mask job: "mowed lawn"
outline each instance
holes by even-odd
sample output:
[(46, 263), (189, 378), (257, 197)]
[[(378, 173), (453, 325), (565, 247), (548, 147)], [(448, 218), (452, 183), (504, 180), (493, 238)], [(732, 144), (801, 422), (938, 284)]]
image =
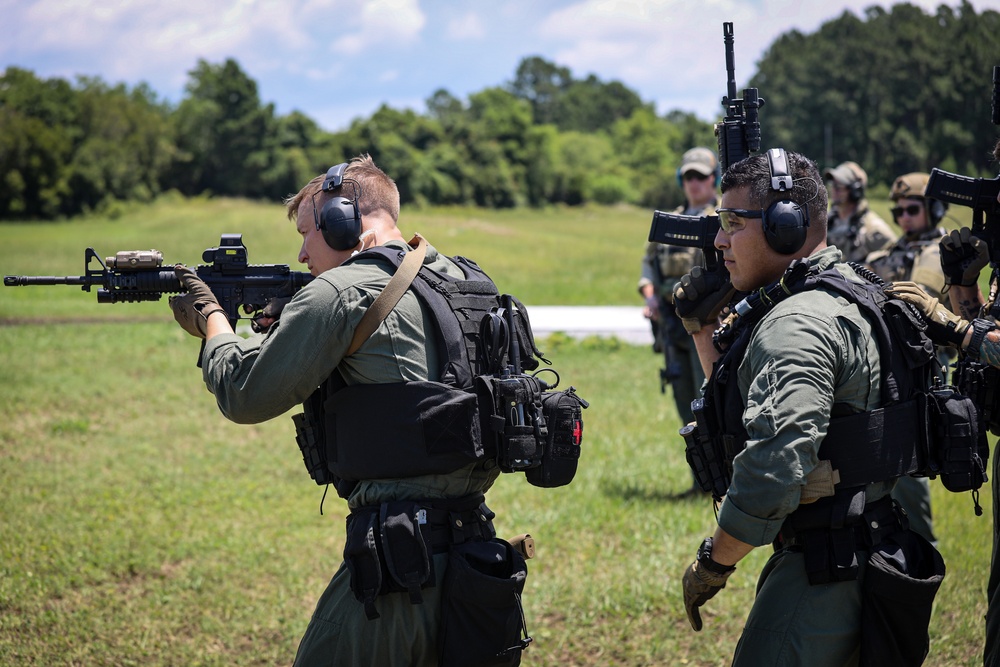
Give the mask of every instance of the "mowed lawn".
[[(328, 494), (307, 478), (287, 415), (256, 426), (237, 426), (222, 418), (195, 365), (198, 343), (175, 325), (165, 302), (99, 306), (94, 295), (69, 286), (0, 289), (0, 665), (289, 665), (317, 598), (342, 559), (344, 502)], [(523, 665), (728, 665), (769, 548), (758, 549), (740, 565), (726, 589), (704, 607), (705, 629), (694, 634), (684, 616), (679, 580), (699, 543), (715, 526), (710, 500), (673, 498), (690, 483), (672, 399), (658, 390), (659, 358), (647, 347), (594, 338), (575, 342), (557, 334), (539, 343), (567, 384), (573, 384), (592, 405), (585, 413), (584, 452), (578, 476), (568, 488), (538, 490), (519, 475), (504, 475), (488, 496), (502, 537), (529, 531), (538, 541), (524, 597), (529, 630), (534, 638)], [(403, 210), (403, 232), (421, 232), (443, 252), (473, 257), (500, 285), (530, 305), (640, 305), (634, 284), (652, 212), (633, 208), (588, 208), (539, 211)], [(242, 232), (253, 263), (294, 263), (299, 241), (281, 207), (234, 200), (165, 201), (131, 210), (114, 220), (88, 219), (55, 224), (0, 224), (0, 269), (5, 274), (82, 275), (84, 248), (92, 245), (102, 258), (119, 250), (159, 248), (168, 262), (199, 263), (203, 249), (218, 244), (220, 233)], [(932, 619), (930, 665), (981, 665), (985, 584), (989, 566), (992, 511), (990, 492), (980, 494), (984, 516), (974, 516), (971, 494), (950, 494), (936, 480), (932, 485), (936, 528), (948, 570)]]

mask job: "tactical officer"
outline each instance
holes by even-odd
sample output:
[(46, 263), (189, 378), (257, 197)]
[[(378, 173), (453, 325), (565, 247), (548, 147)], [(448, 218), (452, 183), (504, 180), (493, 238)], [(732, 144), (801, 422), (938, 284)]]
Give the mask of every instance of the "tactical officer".
[[(407, 243), (397, 226), (400, 198), (395, 184), (366, 154), (313, 179), (287, 202), (287, 211), (303, 241), (298, 258), (316, 278), (294, 296), (265, 334), (237, 337), (208, 287), (187, 267), (175, 268), (188, 293), (170, 300), (177, 320), (189, 332), (206, 340), (202, 358), (204, 379), (226, 417), (240, 423), (256, 423), (281, 415), (300, 402), (308, 407), (298, 435), (304, 439), (326, 428), (339, 458), (329, 463), (336, 472), (333, 483), (350, 507), (345, 560), (320, 599), (297, 652), (295, 665), (438, 665), (448, 613), (442, 590), (446, 577), (462, 575), (452, 563), (459, 544), (482, 560), (502, 582), (524, 577), (523, 565), (497, 543), (483, 496), (500, 473), (493, 459), (437, 459), (447, 450), (481, 449), (479, 430), (464, 423), (469, 408), (464, 395), (450, 391), (442, 368), (451, 360), (445, 348), (463, 340), (434, 341), (439, 318), (411, 289), (402, 293), (397, 304), (377, 319), (369, 337), (354, 336), (397, 270), (388, 259), (425, 255), (415, 266), (431, 272), (440, 286), (450, 277), (477, 283), (477, 294), (497, 293), (484, 274), (469, 275), (471, 263), (459, 264), (422, 241)], [(475, 649), (480, 638), (459, 628), (456, 639)], [(513, 650), (502, 664), (518, 664), (521, 650)], [(464, 305), (475, 308), (477, 295), (468, 295)], [(469, 369), (454, 366), (448, 372), (469, 374)], [(405, 465), (420, 465), (420, 470), (402, 471)], [(425, 404), (435, 407), (431, 415), (423, 413)], [(475, 619), (475, 610), (462, 612)]]
[[(936, 343), (955, 346), (969, 357), (995, 368), (1000, 368), (1000, 328), (991, 312), (995, 312), (995, 304), (984, 299), (978, 283), (981, 270), (986, 267), (991, 258), (986, 243), (972, 234), (970, 229), (962, 228), (947, 235), (940, 241), (941, 265), (949, 288), (948, 293), (951, 303), (951, 311), (938, 301), (915, 286), (894, 285), (898, 297), (909, 301), (920, 308), (930, 323), (944, 326), (930, 329), (939, 333)], [(1000, 667), (1000, 457), (994, 453), (992, 474), (993, 512), (993, 544), (990, 573), (987, 585), (987, 604), (984, 659), (984, 667)], [(991, 412), (992, 420), (996, 420), (998, 405), (986, 405), (979, 408)], [(990, 292), (996, 294), (998, 275), (995, 271), (991, 276)], [(1000, 163), (1000, 141), (994, 148), (994, 158)], [(987, 378), (986, 382), (995, 381), (994, 376)], [(1000, 193), (996, 204), (1000, 208)]]
[[(704, 380), (704, 374), (690, 338), (676, 314), (673, 304), (673, 289), (677, 282), (695, 266), (704, 264), (704, 256), (700, 249), (666, 245), (650, 242), (642, 259), (638, 291), (645, 301), (643, 315), (651, 321), (655, 339), (654, 348), (663, 351), (665, 366), (661, 371), (661, 389), (669, 382), (672, 389), (675, 405), (683, 424), (693, 419), (690, 405), (699, 393)], [(694, 216), (712, 215), (717, 204), (716, 191), (719, 175), (719, 163), (713, 150), (702, 147), (696, 147), (684, 152), (677, 176), (685, 196), (685, 202), (672, 213)], [(681, 495), (693, 495), (701, 492), (695, 483)]]
[(843, 260), (864, 263), (868, 255), (896, 241), (898, 236), (885, 221), (870, 209), (865, 195), (868, 179), (866, 172), (855, 162), (848, 161), (824, 172), (831, 205), (829, 214), (827, 243), (841, 250)]
[[(703, 404), (695, 404), (701, 441), (715, 452), (736, 452), (734, 458), (710, 464), (710, 476), (730, 471), (725, 487), (713, 494), (722, 499), (714, 536), (705, 540), (683, 578), (684, 602), (693, 629), (701, 630), (700, 608), (723, 587), (739, 561), (755, 547), (773, 544), (775, 551), (759, 577), (757, 595), (735, 652), (734, 665), (852, 665), (875, 639), (864, 635), (862, 616), (862, 579), (874, 580), (868, 554), (890, 541), (929, 556), (934, 548), (904, 528), (905, 520), (889, 497), (893, 474), (863, 467), (849, 474), (839, 455), (870, 448), (865, 435), (893, 388), (928, 384), (933, 360), (929, 344), (921, 372), (911, 372), (905, 360), (880, 358), (880, 335), (871, 322), (881, 316), (882, 290), (841, 262), (840, 251), (826, 245), (826, 189), (815, 165), (800, 154), (774, 149), (732, 164), (722, 177), (721, 226), (715, 240), (734, 287), (746, 295), (716, 335), (708, 327), (693, 335), (706, 372), (710, 373)], [(674, 294), (679, 314), (706, 320), (722, 307), (728, 287), (724, 277), (684, 276)], [(926, 653), (930, 603), (917, 608), (908, 604), (886, 612), (904, 612), (906, 628), (923, 631), (914, 644), (921, 660)], [(902, 372), (893, 382), (883, 381), (883, 361)], [(865, 615), (876, 611), (866, 602)], [(915, 664), (896, 661), (869, 664)]]

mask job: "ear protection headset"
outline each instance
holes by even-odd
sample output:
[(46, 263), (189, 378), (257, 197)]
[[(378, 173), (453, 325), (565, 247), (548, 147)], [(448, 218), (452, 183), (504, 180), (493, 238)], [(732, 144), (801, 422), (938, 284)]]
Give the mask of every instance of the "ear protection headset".
[(861, 180), (858, 179), (847, 185), (849, 199), (854, 202), (859, 202), (864, 196), (864, 186)]
[(947, 209), (947, 204), (939, 200), (930, 198), (925, 198), (926, 210), (928, 214), (928, 221), (932, 227), (937, 225), (944, 217)]
[(331, 167), (328, 171), (321, 187), (321, 192), (332, 192), (342, 187), (343, 183), (351, 183), (354, 193), (354, 198), (350, 199), (343, 196), (334, 196), (324, 203), (321, 210), (317, 212), (314, 201), (314, 212), (316, 229), (321, 231), (326, 243), (335, 250), (348, 250), (358, 246), (362, 229), (361, 218), (357, 202), (360, 193), (357, 182), (351, 179), (345, 179), (344, 174), (348, 166), (346, 162)]
[[(773, 202), (762, 214), (762, 226), (766, 241), (771, 248), (781, 254), (790, 255), (801, 249), (805, 242), (809, 223), (808, 209), (786, 198)], [(791, 192), (794, 186), (793, 180), (789, 172), (787, 156), (782, 148), (769, 149), (766, 154), (770, 173), (771, 190), (777, 192)]]

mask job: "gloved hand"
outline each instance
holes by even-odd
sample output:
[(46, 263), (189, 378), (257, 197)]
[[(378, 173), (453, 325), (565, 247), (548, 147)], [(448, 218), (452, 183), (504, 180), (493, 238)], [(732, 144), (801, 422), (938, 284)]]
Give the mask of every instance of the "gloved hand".
[(277, 322), (284, 307), (291, 301), (292, 297), (275, 297), (269, 300), (265, 307), (251, 319), (251, 327), (255, 333), (267, 333), (273, 325)]
[(684, 573), (682, 581), (685, 607), (690, 624), (696, 632), (701, 630), (703, 625), (699, 609), (720, 590), (725, 587), (726, 581), (735, 569), (723, 574), (718, 574), (710, 571), (697, 561), (694, 561)]
[(888, 285), (885, 289), (886, 294), (911, 304), (917, 308), (927, 323), (927, 334), (936, 343), (944, 345), (952, 345), (960, 349), (970, 323), (966, 320), (953, 313), (940, 303), (938, 299), (931, 296), (915, 283), (908, 281), (898, 281)]
[(673, 294), (676, 313), (681, 319), (686, 330), (690, 333), (697, 333), (705, 325), (715, 325), (719, 314), (732, 298), (736, 290), (731, 283), (728, 271), (723, 266), (711, 272), (700, 266), (694, 266), (690, 273), (683, 276), (674, 288)]
[(175, 319), (185, 331), (196, 337), (205, 338), (207, 331), (207, 317), (214, 312), (225, 312), (206, 283), (198, 277), (195, 271), (183, 265), (179, 264), (174, 267), (175, 274), (186, 291), (183, 295), (169, 297), (169, 304), (174, 314)]
[(954, 230), (948, 235), (942, 238), (940, 242), (941, 266), (945, 276), (945, 285), (971, 286), (977, 284), (980, 272), (989, 263), (989, 253), (987, 244), (979, 238), (972, 235), (971, 229), (965, 227), (958, 230)]

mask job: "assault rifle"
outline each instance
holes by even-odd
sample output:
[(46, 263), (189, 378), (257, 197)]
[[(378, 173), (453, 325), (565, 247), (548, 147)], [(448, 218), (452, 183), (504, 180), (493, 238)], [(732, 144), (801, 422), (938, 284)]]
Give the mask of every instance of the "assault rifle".
[[(995, 270), (1000, 269), (1000, 203), (997, 198), (1000, 193), (1000, 176), (993, 179), (975, 178), (951, 173), (935, 168), (931, 171), (926, 193), (928, 197), (952, 204), (973, 208), (973, 234), (987, 242), (991, 265)], [(1000, 126), (1000, 66), (993, 66), (992, 124)]]
[[(723, 30), (727, 75), (727, 95), (721, 100), (727, 115), (714, 127), (718, 141), (720, 166), (723, 174), (732, 163), (743, 159), (760, 150), (761, 137), (760, 132), (759, 109), (765, 105), (765, 100), (759, 96), (756, 88), (744, 88), (742, 98), (736, 97), (734, 42), (733, 23), (724, 21)], [(717, 270), (722, 255), (714, 247), (714, 239), (720, 227), (718, 216), (687, 216), (655, 210), (648, 240), (664, 244), (702, 249), (706, 259), (706, 269)]]
[[(292, 296), (313, 278), (309, 273), (291, 271), (288, 265), (250, 265), (241, 234), (223, 234), (218, 247), (205, 249), (202, 258), (205, 263), (195, 269), (197, 274), (209, 287), (225, 311), (234, 328), (242, 313), (252, 317), (258, 315), (272, 298)], [(85, 250), (85, 276), (4, 276), (4, 286), (51, 285), (80, 285), (84, 292), (97, 285), (97, 303), (116, 303), (160, 300), (163, 294), (180, 293), (184, 290), (171, 265), (164, 267), (162, 254), (159, 250), (121, 251), (102, 261), (92, 247)]]

